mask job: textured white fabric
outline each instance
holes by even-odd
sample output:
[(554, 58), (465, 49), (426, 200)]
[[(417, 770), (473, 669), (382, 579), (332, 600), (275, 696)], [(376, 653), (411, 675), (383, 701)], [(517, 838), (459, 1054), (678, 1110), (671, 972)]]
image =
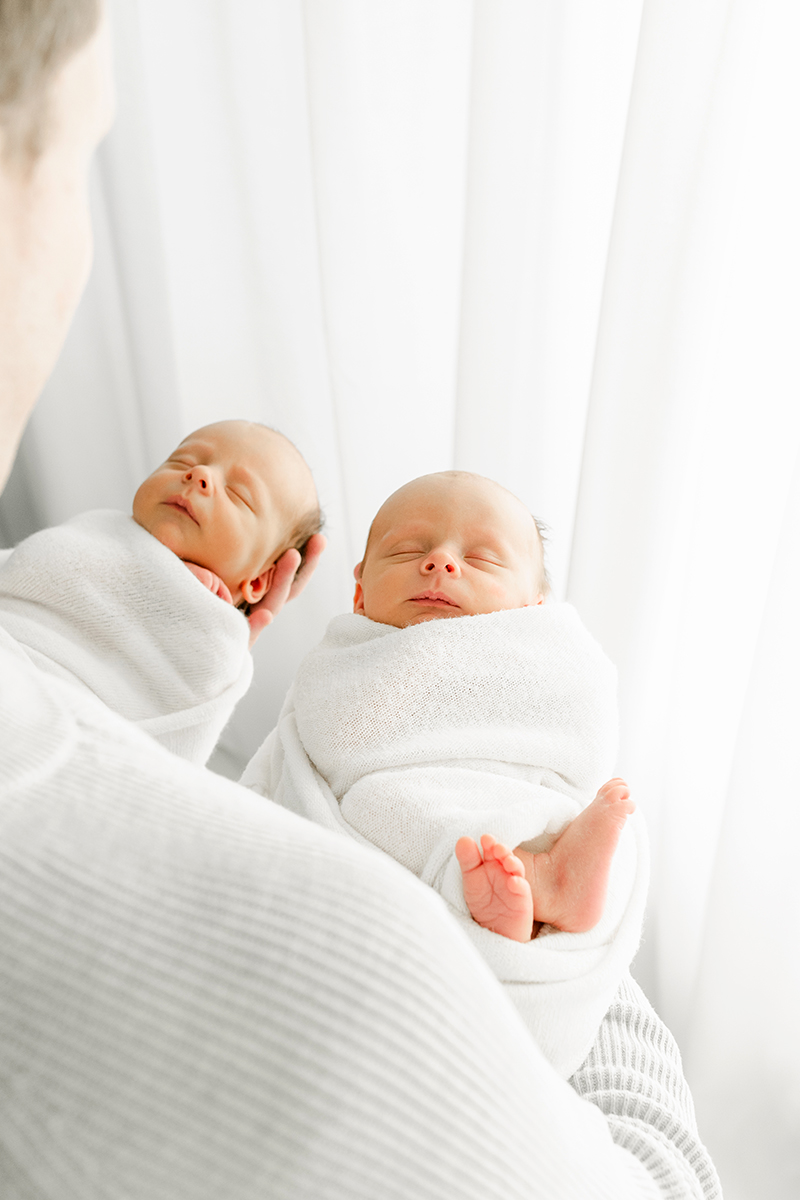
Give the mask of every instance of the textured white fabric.
[(681, 1056), (674, 1038), (651, 1006), (637, 983), (627, 974), (599, 1029), (592, 1051), (570, 1081), (577, 1093), (598, 1106), (605, 1113), (615, 1142), (635, 1155), (648, 1169), (659, 1186), (663, 1200), (721, 1200), (722, 1193), (717, 1173), (706, 1149), (699, 1139), (692, 1097), (683, 1074)]
[(644, 1164), (612, 1142), (604, 1116), (557, 1077), (530, 1040), (511, 1005), (435, 894), (392, 863), (171, 755), (87, 694), (36, 670), (0, 630), (0, 1192), (5, 1200), (335, 1200), (432, 1200), (453, 1195), (473, 1200), (499, 1195), (515, 1200), (658, 1200), (658, 1188)]
[(332, 620), (324, 640), (302, 663), (277, 727), (245, 771), (242, 782), (320, 824), (377, 846), (441, 893), (511, 996), (549, 1061), (565, 1079), (581, 1064), (638, 945), (647, 883), (647, 851), (640, 825), (630, 821), (615, 856), (604, 915), (594, 930), (576, 935), (548, 929), (525, 945), (478, 927), (466, 907), (454, 846), (459, 836), (489, 833), (509, 845), (546, 849), (612, 773), (616, 744), (615, 670), (570, 605), (554, 604), (424, 623), (400, 630), (351, 613)]
[(0, 625), (21, 644), (37, 667), (88, 690), (174, 752), (194, 762), (204, 763), (252, 676), (247, 623), (241, 613), (209, 592), (178, 558), (128, 516), (111, 510), (87, 513), (26, 539), (0, 565)]

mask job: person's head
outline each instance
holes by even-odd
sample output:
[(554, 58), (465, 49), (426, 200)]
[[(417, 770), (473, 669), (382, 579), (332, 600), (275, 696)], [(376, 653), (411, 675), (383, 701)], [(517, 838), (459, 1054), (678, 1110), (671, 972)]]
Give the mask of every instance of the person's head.
[(0, 489), (4, 483), (30, 412), (57, 358), (88, 273), (91, 251), (87, 181), (87, 165), (97, 144), (109, 127), (112, 109), (109, 42), (100, 0), (0, 0)]
[(381, 507), (372, 524), (364, 557), (355, 569), (356, 585), (353, 610), (375, 621), (401, 628), (433, 619), (471, 615), (541, 604), (549, 590), (539, 529), (532, 515), (512, 493), (489, 479), (463, 471), (449, 471), (420, 477), (401, 487)]
[(257, 603), (269, 588), (276, 562), (285, 551), (293, 546), (302, 552), (306, 541), (321, 528), (321, 518), (316, 492), (310, 470), (299, 452), (287, 438), (266, 426), (247, 421), (229, 420), (202, 427), (185, 438), (170, 456), (137, 490), (133, 504), (134, 520), (179, 557), (217, 573), (230, 590), (234, 602)]

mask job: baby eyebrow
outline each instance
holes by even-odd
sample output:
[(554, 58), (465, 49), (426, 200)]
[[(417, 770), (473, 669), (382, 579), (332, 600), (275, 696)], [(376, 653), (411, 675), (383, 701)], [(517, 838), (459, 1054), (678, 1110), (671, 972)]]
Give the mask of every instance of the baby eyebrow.
[(166, 461), (182, 460), (185, 458), (191, 458), (199, 462), (210, 457), (209, 452), (209, 447), (199, 443), (187, 442), (180, 445), (172, 452)]
[(398, 548), (417, 549), (424, 551), (431, 543), (433, 539), (429, 531), (425, 529), (404, 528), (398, 532), (390, 530), (379, 539), (378, 546), (382, 549), (392, 551)]

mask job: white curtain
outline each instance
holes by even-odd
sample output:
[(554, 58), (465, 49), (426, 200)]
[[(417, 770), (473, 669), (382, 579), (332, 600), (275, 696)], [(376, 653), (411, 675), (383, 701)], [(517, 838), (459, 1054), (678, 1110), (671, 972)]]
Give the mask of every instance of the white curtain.
[(237, 713), (213, 765), (234, 775), (271, 726), (297, 663), (334, 614), (349, 606), (353, 575), (372, 514), (388, 493), (411, 476), (456, 465), (490, 475), (513, 489), (550, 528), (549, 561), (557, 596), (570, 599), (620, 667), (621, 762), (651, 829), (654, 871), (650, 916), (635, 972), (680, 1040), (703, 1134), (716, 1157), (728, 1200), (796, 1197), (800, 1188), (800, 954), (800, 886), (792, 860), (798, 837), (800, 514), (800, 233), (800, 12), (791, 0), (151, 0), (113, 2), (119, 100), (117, 124), (99, 153), (94, 185), (97, 250), (93, 276), (57, 370), (36, 413), (0, 512), (6, 542), (88, 507), (128, 507), (136, 484), (190, 428), (224, 416), (254, 417), (284, 430), (305, 453), (318, 482), (331, 544), (314, 583), (259, 642), (255, 686)]

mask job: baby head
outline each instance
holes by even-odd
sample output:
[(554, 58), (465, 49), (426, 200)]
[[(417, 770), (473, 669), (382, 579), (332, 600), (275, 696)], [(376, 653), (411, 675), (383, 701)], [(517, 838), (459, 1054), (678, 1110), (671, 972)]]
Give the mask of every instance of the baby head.
[(539, 527), (524, 505), (502, 486), (486, 478), (463, 471), (449, 471), (420, 477), (401, 487), (383, 505), (372, 523), (363, 560), (354, 570), (357, 582), (353, 610), (375, 621), (400, 628), (438, 618), (472, 615), (541, 604), (549, 590)]
[(226, 420), (199, 429), (185, 438), (167, 460), (140, 485), (133, 502), (133, 519), (181, 559), (202, 566), (218, 575), (229, 589), (234, 603), (256, 604), (269, 588), (276, 562), (287, 549), (294, 546), (302, 552), (306, 542), (321, 526), (320, 510), (310, 470), (292, 443), (278, 432), (250, 421)]

